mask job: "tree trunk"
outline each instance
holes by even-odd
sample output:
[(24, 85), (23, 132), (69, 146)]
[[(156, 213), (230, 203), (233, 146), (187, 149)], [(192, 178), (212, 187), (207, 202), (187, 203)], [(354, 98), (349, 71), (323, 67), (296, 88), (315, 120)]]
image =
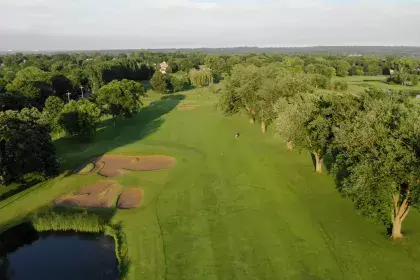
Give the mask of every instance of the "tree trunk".
[(322, 169), (323, 163), (323, 159), (318, 153), (314, 152), (313, 154), (314, 154), (316, 167), (315, 170), (316, 173), (321, 173), (319, 174), (323, 173)]
[(286, 144), (286, 147), (287, 151), (292, 151), (293, 149), (293, 145), (291, 140), (288, 140)]
[(401, 231), (402, 221), (398, 218), (394, 220), (392, 228), (392, 232), (391, 237), (393, 240), (400, 239), (404, 236), (402, 235)]
[(251, 124), (254, 124), (255, 122), (255, 118), (253, 117), (252, 116), (249, 120), (250, 125)]
[(267, 127), (265, 121), (261, 121), (261, 130), (263, 134), (265, 134), (267, 130)]
[(400, 239), (403, 237), (401, 230), (402, 228), (402, 223), (408, 214), (410, 207), (408, 200), (409, 200), (410, 195), (410, 191), (407, 191), (407, 192), (403, 201), (399, 204), (400, 197), (399, 193), (393, 195), (393, 200), (394, 204), (392, 216), (392, 225), (393, 223), (391, 237), (393, 240)]

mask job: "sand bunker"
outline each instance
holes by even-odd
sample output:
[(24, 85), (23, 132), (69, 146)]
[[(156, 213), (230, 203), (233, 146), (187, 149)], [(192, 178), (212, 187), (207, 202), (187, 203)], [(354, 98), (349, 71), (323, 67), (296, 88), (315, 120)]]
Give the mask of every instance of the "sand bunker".
[(127, 209), (136, 208), (140, 206), (143, 196), (143, 192), (141, 189), (135, 188), (128, 188), (123, 191), (123, 192), (119, 197), (117, 204), (117, 207), (121, 209)]
[(147, 156), (133, 156), (111, 155), (105, 155), (101, 157), (95, 158), (90, 162), (95, 166), (90, 170), (92, 171), (82, 173), (81, 171), (86, 168), (79, 169), (78, 174), (85, 174), (98, 173), (103, 176), (108, 177), (116, 177), (122, 175), (124, 169), (132, 171), (148, 171), (164, 169), (169, 168), (175, 165), (175, 159), (171, 157), (159, 155)]
[(199, 107), (199, 105), (191, 104), (186, 104), (184, 105), (178, 106), (178, 110), (194, 110)]
[(92, 208), (107, 208), (115, 206), (116, 198), (121, 191), (122, 187), (114, 182), (112, 181), (101, 181), (91, 185), (82, 187), (72, 195), (67, 195), (57, 198), (54, 202), (55, 204), (60, 205), (72, 206)]

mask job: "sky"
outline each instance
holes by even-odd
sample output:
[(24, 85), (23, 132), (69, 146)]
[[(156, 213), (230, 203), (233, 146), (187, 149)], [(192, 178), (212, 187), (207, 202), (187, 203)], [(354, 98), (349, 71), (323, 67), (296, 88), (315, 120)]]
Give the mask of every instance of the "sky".
[(69, 50), (114, 49), (170, 48), (222, 47), (249, 46), (267, 47), (363, 45), (420, 46), (420, 0), (151, 0), (147, 1), (141, 0), (0, 0), (0, 50)]

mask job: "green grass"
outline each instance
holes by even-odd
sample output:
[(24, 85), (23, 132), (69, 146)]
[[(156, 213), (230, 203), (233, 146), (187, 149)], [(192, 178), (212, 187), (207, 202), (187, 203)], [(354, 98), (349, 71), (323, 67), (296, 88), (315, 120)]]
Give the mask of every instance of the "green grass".
[(340, 77), (335, 77), (334, 80), (339, 80), (348, 82), (350, 91), (357, 92), (363, 91), (365, 89), (370, 87), (388, 89), (398, 91), (420, 91), (420, 85), (414, 86), (406, 86), (386, 83), (387, 76), (349, 76), (344, 78)]
[[(64, 139), (56, 140), (58, 154), (63, 163), (63, 171), (82, 163), (91, 157), (106, 152), (130, 155), (163, 154), (175, 157), (178, 165), (171, 169), (149, 172), (130, 172), (116, 179), (125, 187), (142, 187), (145, 194), (141, 207), (133, 210), (117, 210), (109, 222), (121, 225), (127, 240), (131, 279), (366, 279), (416, 279), (420, 273), (420, 215), (413, 210), (403, 224), (406, 239), (396, 242), (390, 241), (383, 226), (372, 223), (357, 215), (351, 202), (342, 198), (335, 188), (332, 176), (315, 174), (309, 153), (286, 152), (282, 141), (274, 137), (271, 126), (267, 135), (262, 135), (258, 125), (250, 125), (245, 116), (223, 117), (214, 107), (217, 96), (204, 89), (187, 91), (183, 96), (161, 100), (156, 94), (149, 97), (151, 104), (131, 120), (119, 121), (115, 128), (105, 120), (95, 141), (88, 143), (76, 143)], [(64, 175), (0, 202), (0, 225), (10, 225), (53, 200), (58, 195), (69, 192), (100, 179), (97, 174), (81, 175)], [(176, 106), (184, 103), (201, 105), (195, 110), (179, 111)], [(240, 132), (240, 139), (234, 140), (234, 132)]]

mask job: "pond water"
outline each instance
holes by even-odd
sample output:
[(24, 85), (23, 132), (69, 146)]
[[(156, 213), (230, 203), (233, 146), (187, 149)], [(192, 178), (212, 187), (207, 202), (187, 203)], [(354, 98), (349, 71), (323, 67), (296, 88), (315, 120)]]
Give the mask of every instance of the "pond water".
[(28, 224), (22, 224), (11, 229), (5, 232), (0, 235), (0, 279), (15, 280), (39, 279), (46, 280), (54, 280), (58, 279), (63, 280), (93, 280), (97, 279), (104, 280), (118, 279), (118, 262), (115, 255), (115, 246), (113, 238), (99, 234), (83, 234), (71, 232), (46, 232), (38, 233)]

